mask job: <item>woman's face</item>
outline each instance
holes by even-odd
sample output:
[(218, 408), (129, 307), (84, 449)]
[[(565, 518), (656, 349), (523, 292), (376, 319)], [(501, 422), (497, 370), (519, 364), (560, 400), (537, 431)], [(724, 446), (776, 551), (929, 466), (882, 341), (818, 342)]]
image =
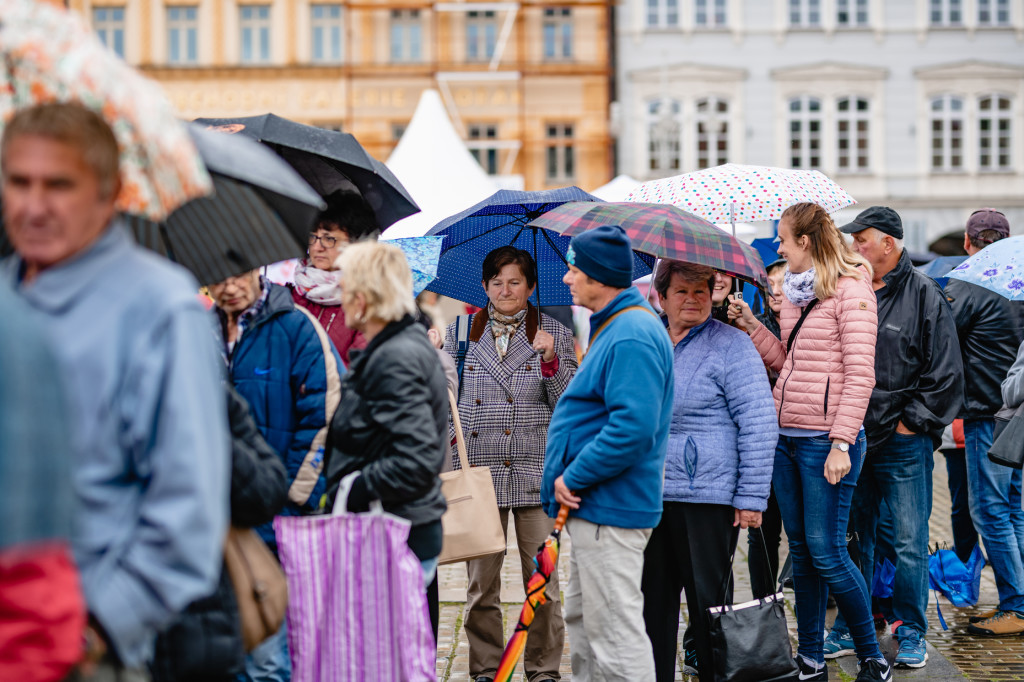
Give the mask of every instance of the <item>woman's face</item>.
[(526, 308), (528, 299), (532, 295), (534, 288), (529, 286), (525, 277), (517, 264), (506, 264), (492, 280), (483, 283), (487, 297), (498, 312), (507, 316), (511, 316)]
[(712, 294), (712, 303), (716, 306), (720, 306), (724, 304), (728, 296), (731, 292), (733, 285), (734, 277), (715, 272), (715, 285)]
[(778, 254), (788, 262), (789, 271), (795, 274), (804, 272), (811, 268), (813, 264), (810, 251), (810, 238), (805, 235), (798, 239), (794, 237), (790, 219), (786, 217), (780, 221), (778, 231), (779, 242)]
[(347, 233), (334, 224), (325, 222), (320, 224), (316, 230), (309, 235), (308, 255), (310, 265), (320, 270), (331, 271), (336, 270), (335, 262), (343, 249), (350, 243)]
[(659, 295), (661, 306), (667, 315), (670, 326), (673, 330), (689, 329), (702, 323), (708, 319), (711, 313), (712, 305), (712, 294), (709, 289), (707, 280), (691, 280), (685, 279), (676, 272), (672, 277), (668, 288), (664, 296)]
[(776, 267), (768, 276), (772, 297), (768, 298), (768, 305), (772, 312), (777, 316), (781, 313), (783, 295), (782, 290), (785, 268), (783, 267)]

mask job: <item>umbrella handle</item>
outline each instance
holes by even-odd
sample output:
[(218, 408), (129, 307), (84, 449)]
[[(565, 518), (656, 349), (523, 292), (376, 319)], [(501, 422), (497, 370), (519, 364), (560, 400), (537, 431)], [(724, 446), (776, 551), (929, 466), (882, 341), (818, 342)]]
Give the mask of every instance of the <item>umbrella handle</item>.
[(557, 516), (555, 520), (554, 531), (561, 531), (565, 524), (569, 515), (569, 509), (565, 504), (561, 505)]

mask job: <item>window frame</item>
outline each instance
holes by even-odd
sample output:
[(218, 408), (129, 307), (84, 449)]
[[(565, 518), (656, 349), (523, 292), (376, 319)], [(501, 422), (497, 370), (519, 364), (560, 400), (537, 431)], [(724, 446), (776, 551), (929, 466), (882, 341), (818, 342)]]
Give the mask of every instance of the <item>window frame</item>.
[(787, 24), (790, 29), (805, 29), (812, 30), (822, 28), (823, 22), (822, 14), (824, 4), (822, 0), (787, 0)]
[[(840, 29), (861, 29), (869, 27), (871, 15), (870, 8), (870, 0), (836, 0), (836, 27)], [(841, 18), (844, 11), (848, 17), (845, 21)]]
[[(1011, 12), (1009, 0), (976, 0), (977, 19), (977, 26), (981, 28), (1007, 28), (1011, 26)], [(988, 12), (990, 17), (983, 19), (983, 12)]]
[[(310, 16), (310, 62), (314, 64), (339, 64), (344, 62), (345, 40), (345, 9), (341, 3), (333, 2), (318, 2), (309, 4)], [(319, 38), (322, 55), (317, 55), (318, 39), (318, 32), (322, 33)], [(329, 15), (316, 17), (318, 10)]]
[(694, 27), (700, 30), (719, 30), (728, 28), (728, 0), (693, 0), (694, 20)]
[(565, 182), (575, 180), (578, 171), (575, 149), (575, 136), (576, 126), (575, 122), (557, 121), (544, 122), (545, 132), (545, 179), (548, 184)]
[[(198, 17), (199, 9), (198, 5), (167, 5), (165, 9), (167, 36), (167, 47), (166, 60), (168, 65), (179, 66), (194, 66), (198, 64), (198, 44), (199, 22)], [(171, 16), (180, 12), (185, 12), (186, 16), (182, 17)], [(181, 56), (176, 59), (172, 57), (177, 51)]]
[[(928, 0), (928, 25), (932, 28), (959, 28), (964, 26), (964, 19), (965, 5), (964, 0)], [(953, 17), (955, 11), (958, 16), (955, 20)]]
[[(238, 5), (239, 31), (239, 63), (246, 66), (258, 66), (270, 64), (273, 58), (272, 5), (268, 3), (247, 3)], [(250, 57), (246, 58), (246, 32), (252, 32), (250, 38)], [(259, 16), (245, 16), (247, 12), (258, 13)]]
[(650, 29), (678, 29), (680, 26), (680, 0), (646, 0), (645, 8), (645, 28)]
[[(825, 121), (824, 98), (816, 95), (803, 94), (786, 98), (787, 150), (788, 167), (796, 169), (822, 169), (824, 162), (824, 140), (825, 134), (824, 125)], [(798, 135), (798, 161), (794, 156), (794, 132)], [(793, 110), (793, 102), (799, 102), (799, 109)], [(794, 130), (793, 123), (799, 123), (799, 128)], [(816, 104), (816, 109), (812, 108), (811, 103)]]
[[(542, 26), (542, 49), (543, 59), (548, 60), (568, 61), (573, 59), (574, 53), (574, 27), (571, 7), (544, 7)], [(549, 28), (551, 29), (549, 43)]]
[[(90, 16), (94, 35), (109, 49), (123, 59), (125, 58), (125, 40), (127, 7), (124, 5), (94, 6)], [(108, 12), (112, 15), (117, 12), (117, 16), (107, 16)]]
[[(652, 176), (682, 172), (683, 137), (684, 131), (683, 100), (672, 97), (654, 97), (645, 101), (645, 153), (644, 174)], [(661, 107), (666, 107), (666, 111), (661, 111)], [(656, 106), (659, 111), (653, 111)]]
[[(697, 98), (695, 102), (695, 123), (694, 128), (696, 143), (696, 168), (700, 170), (728, 163), (730, 154), (729, 136), (730, 132), (730, 99), (714, 95)], [(702, 153), (701, 144), (706, 144), (706, 148)], [(705, 130), (701, 131), (702, 126)]]
[[(929, 172), (935, 174), (962, 173), (967, 171), (965, 150), (967, 117), (966, 104), (967, 98), (959, 94), (947, 93), (928, 97), (928, 127), (929, 137), (928, 156), (929, 160), (928, 164)], [(940, 148), (941, 164), (936, 165), (936, 132), (938, 132), (942, 143)], [(954, 140), (959, 141), (959, 162), (954, 164)], [(935, 108), (936, 102), (942, 102), (940, 111)], [(936, 121), (941, 124), (940, 129), (936, 131)], [(954, 122), (958, 122), (958, 130), (954, 131)], [(955, 108), (953, 102), (959, 103)]]
[[(871, 98), (861, 95), (839, 95), (835, 100), (835, 164), (837, 173), (852, 174), (872, 174), (871, 133)], [(849, 143), (844, 153), (842, 146), (844, 139)], [(844, 136), (842, 128), (844, 123), (848, 126)], [(847, 102), (847, 110), (842, 108), (843, 102)], [(843, 167), (844, 156), (848, 163)], [(859, 108), (861, 103), (865, 105), (864, 109)], [(863, 148), (858, 144), (863, 141)], [(865, 161), (861, 163), (862, 156)]]
[[(1013, 134), (1014, 104), (1013, 97), (1005, 93), (992, 92), (977, 96), (977, 150), (978, 172), (983, 173), (1006, 173), (1014, 171), (1013, 156)], [(1000, 162), (1004, 148), (1000, 143), (1003, 139), (1000, 123), (1005, 123), (1005, 150), (1006, 164)], [(986, 111), (982, 107), (984, 101), (991, 101), (994, 105)], [(1004, 114), (998, 106), (1001, 102), (1008, 103)], [(987, 164), (982, 161), (987, 152), (991, 162)], [(984, 130), (985, 122), (989, 122), (989, 131)], [(984, 141), (988, 141), (988, 150), (984, 149)]]

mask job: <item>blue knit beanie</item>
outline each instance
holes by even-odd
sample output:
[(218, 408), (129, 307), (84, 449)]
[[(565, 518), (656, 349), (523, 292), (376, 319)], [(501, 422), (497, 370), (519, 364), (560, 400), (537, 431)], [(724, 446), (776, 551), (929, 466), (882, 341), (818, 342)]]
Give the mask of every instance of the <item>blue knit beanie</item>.
[(598, 282), (616, 288), (628, 288), (633, 282), (633, 253), (629, 238), (624, 230), (619, 226), (600, 226), (572, 238), (567, 253), (567, 262)]

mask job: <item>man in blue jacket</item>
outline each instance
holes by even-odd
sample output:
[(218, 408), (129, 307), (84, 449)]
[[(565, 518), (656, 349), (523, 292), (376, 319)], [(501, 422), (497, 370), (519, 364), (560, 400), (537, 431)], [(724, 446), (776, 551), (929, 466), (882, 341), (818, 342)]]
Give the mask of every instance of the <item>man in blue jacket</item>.
[(628, 237), (620, 227), (605, 226), (573, 238), (567, 253), (569, 271), (564, 279), (576, 303), (594, 311), (590, 321), (591, 334), (588, 355), (556, 407), (549, 427), (541, 500), (548, 515), (556, 517), (560, 504), (571, 508), (567, 529), (572, 538), (569, 582), (565, 595), (565, 622), (569, 637), (573, 680), (652, 680), (655, 676), (652, 649), (645, 631), (640, 585), (646, 544), (662, 513), (662, 482), (673, 395), (672, 349), (662, 323), (637, 289), (631, 287), (633, 255)]

